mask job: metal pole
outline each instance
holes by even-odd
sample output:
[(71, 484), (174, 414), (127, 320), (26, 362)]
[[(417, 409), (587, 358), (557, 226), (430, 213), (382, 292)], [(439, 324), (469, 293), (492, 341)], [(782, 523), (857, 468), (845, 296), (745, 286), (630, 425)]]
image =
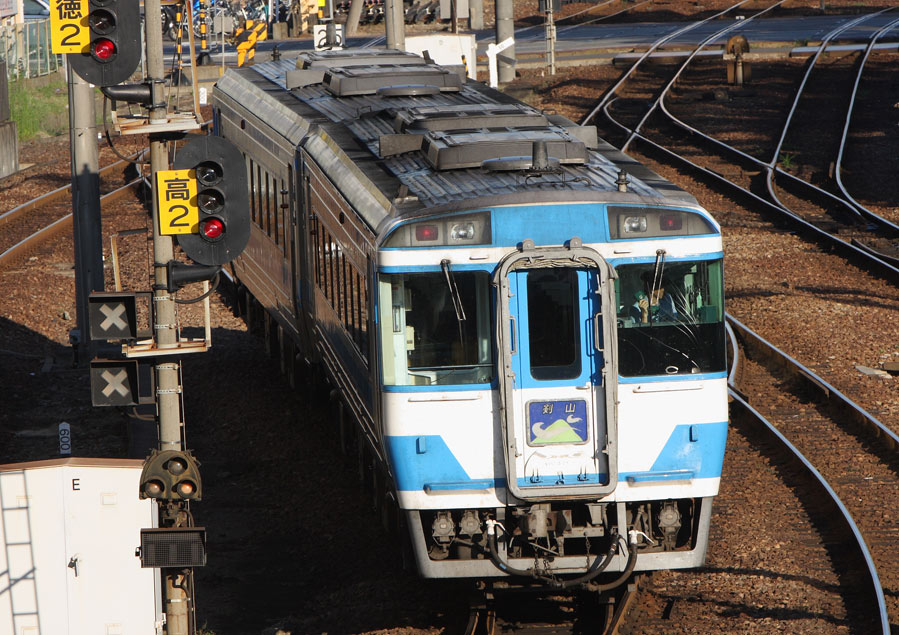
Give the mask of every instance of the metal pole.
[(386, 0), (385, 14), (386, 44), (388, 49), (405, 50), (404, 23), (403, 0)]
[(98, 144), (94, 92), (90, 84), (72, 71), (69, 66), (67, 75), (70, 109), (70, 136), (73, 206), (73, 226), (76, 296), (76, 330), (69, 334), (77, 360), (82, 352), (87, 354), (80, 358), (87, 361), (93, 356), (88, 321), (88, 299), (91, 291), (102, 291), (104, 287), (104, 277), (102, 253), (102, 230), (98, 165)]
[[(509, 38), (514, 39), (514, 16), (512, 0), (495, 0), (496, 30), (496, 41), (498, 45)], [(516, 61), (514, 44), (498, 55), (498, 81), (502, 84), (515, 80), (515, 67)]]
[[(167, 290), (167, 275), (165, 264), (174, 258), (172, 237), (158, 234), (158, 206), (154, 194), (152, 201), (154, 280), (153, 305), (153, 326), (157, 348), (174, 347), (177, 343), (175, 301)], [(157, 412), (161, 450), (182, 450), (179, 373), (180, 359), (163, 358), (156, 362)], [(149, 125), (167, 123), (167, 111), (164, 95), (164, 68), (161, 20), (156, 18), (145, 20), (148, 79), (151, 85), (152, 103), (149, 107)], [(189, 635), (188, 597), (179, 580), (181, 575), (178, 570), (163, 569), (167, 635)], [(160, 133), (150, 133), (151, 183), (155, 184), (155, 172), (168, 169), (167, 143)], [(161, 0), (145, 0), (145, 16), (160, 16)], [(165, 508), (159, 508), (162, 514), (166, 513)], [(174, 519), (164, 518), (169, 523)]]

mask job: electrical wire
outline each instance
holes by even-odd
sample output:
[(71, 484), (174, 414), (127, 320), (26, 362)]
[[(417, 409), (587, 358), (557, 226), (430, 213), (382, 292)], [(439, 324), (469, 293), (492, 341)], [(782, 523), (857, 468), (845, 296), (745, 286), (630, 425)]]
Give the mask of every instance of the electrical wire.
[(107, 119), (107, 115), (109, 111), (109, 104), (111, 100), (106, 96), (104, 96), (103, 120), (105, 137), (108, 144), (113, 153), (122, 160), (135, 165), (150, 165), (150, 160), (134, 160), (122, 155), (113, 143), (110, 133)]
[(203, 300), (210, 296), (218, 288), (221, 276), (221, 271), (220, 271), (214, 275), (210, 289), (198, 297), (186, 300), (175, 298), (175, 302), (179, 304), (192, 304)]

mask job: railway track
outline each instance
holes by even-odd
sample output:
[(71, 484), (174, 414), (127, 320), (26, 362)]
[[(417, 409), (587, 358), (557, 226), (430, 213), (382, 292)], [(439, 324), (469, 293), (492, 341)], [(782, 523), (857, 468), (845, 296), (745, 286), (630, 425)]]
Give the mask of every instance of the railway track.
[(569, 594), (561, 595), (551, 592), (537, 593), (533, 590), (500, 590), (484, 589), (473, 593), (470, 600), (469, 619), (465, 629), (465, 635), (496, 635), (502, 633), (512, 633), (520, 635), (560, 635), (571, 634), (618, 635), (627, 624), (626, 619), (639, 599), (639, 588), (648, 576), (641, 574), (633, 577), (629, 583), (602, 597), (594, 593)]
[[(808, 64), (788, 108), (776, 142), (771, 143), (773, 159), (766, 161), (704, 133), (675, 115), (675, 105), (666, 103), (676, 83), (688, 68), (690, 61), (710, 42), (727, 35), (732, 27), (725, 27), (704, 40), (673, 73), (663, 73), (656, 68), (648, 69), (632, 81), (638, 87), (631, 93), (625, 93), (625, 80), (634, 74), (646, 57), (641, 58), (605, 95), (583, 121), (593, 121), (599, 114), (621, 141), (620, 146), (625, 151), (636, 139), (663, 154), (696, 170), (757, 204), (762, 205), (788, 223), (892, 281), (899, 281), (899, 226), (859, 204), (848, 192), (841, 180), (835, 180), (832, 187), (838, 194), (789, 172), (781, 165), (790, 154), (785, 151), (785, 142), (812, 72), (829, 43), (851, 28), (860, 26), (869, 16), (862, 16), (835, 29), (824, 38), (816, 54)], [(847, 96), (848, 108), (843, 126), (830, 126), (841, 130), (833, 173), (839, 174), (842, 157), (849, 137), (852, 109), (864, 67), (861, 63)], [(866, 60), (876, 41), (899, 25), (899, 18), (869, 35), (867, 49), (862, 59)], [(820, 144), (828, 127), (824, 126), (817, 135), (806, 132), (803, 138), (814, 137), (813, 144)], [(612, 111), (618, 103), (624, 103), (626, 107)], [(806, 109), (805, 120), (811, 119), (813, 114)], [(682, 103), (677, 110), (687, 112)], [(650, 119), (657, 112), (664, 116)], [(781, 4), (776, 2), (767, 11)]]
[[(72, 227), (73, 214), (59, 211), (71, 206), (68, 202), (62, 200), (69, 191), (65, 188), (60, 188), (18, 207), (0, 217), (0, 246), (4, 247), (0, 255), (0, 268), (8, 267), (12, 263), (17, 261), (40, 245)], [(141, 177), (100, 196), (101, 206), (108, 205), (120, 200), (132, 192), (133, 186), (141, 182)]]
[(891, 623), (899, 625), (899, 599), (895, 592), (899, 582), (899, 566), (893, 554), (899, 535), (899, 520), (893, 518), (885, 501), (895, 500), (899, 492), (899, 437), (880, 422), (812, 371), (781, 351), (729, 315), (734, 354), (734, 365), (731, 375), (732, 421), (745, 428), (751, 425), (762, 431), (777, 452), (791, 455), (796, 475), (821, 494), (816, 500), (825, 521), (822, 531), (842, 547), (831, 552), (848, 598), (853, 621), (863, 625), (862, 632), (890, 633)]

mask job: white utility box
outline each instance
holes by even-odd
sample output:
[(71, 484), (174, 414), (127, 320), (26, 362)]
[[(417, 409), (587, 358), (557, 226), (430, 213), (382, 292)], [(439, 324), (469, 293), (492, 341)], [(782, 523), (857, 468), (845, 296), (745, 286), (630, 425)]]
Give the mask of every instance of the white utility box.
[(142, 460), (71, 458), (14, 464), (0, 465), (0, 633), (8, 635), (158, 635), (163, 625), (158, 569), (142, 568), (135, 551), (140, 544), (140, 529), (157, 526), (155, 503), (138, 497)]
[(467, 76), (472, 79), (477, 79), (476, 74), (477, 69), (476, 60), (477, 47), (474, 34), (459, 34), (442, 33), (429, 35), (405, 36), (405, 51), (422, 55), (426, 50), (430, 56), (437, 64), (446, 65), (460, 65), (465, 64)]

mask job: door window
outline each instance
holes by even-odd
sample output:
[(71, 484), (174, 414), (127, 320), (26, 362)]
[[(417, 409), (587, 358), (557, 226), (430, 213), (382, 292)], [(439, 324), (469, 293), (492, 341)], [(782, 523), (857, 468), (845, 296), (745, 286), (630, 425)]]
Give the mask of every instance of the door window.
[(579, 310), (578, 277), (575, 269), (548, 269), (530, 272), (527, 277), (528, 340), (530, 348), (530, 371), (533, 378), (539, 380), (573, 379), (581, 375), (580, 335), (578, 325), (580, 321)]

